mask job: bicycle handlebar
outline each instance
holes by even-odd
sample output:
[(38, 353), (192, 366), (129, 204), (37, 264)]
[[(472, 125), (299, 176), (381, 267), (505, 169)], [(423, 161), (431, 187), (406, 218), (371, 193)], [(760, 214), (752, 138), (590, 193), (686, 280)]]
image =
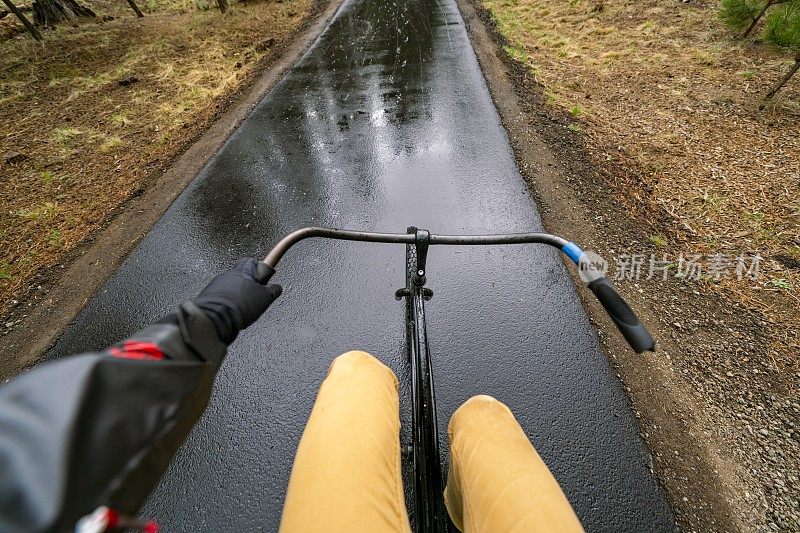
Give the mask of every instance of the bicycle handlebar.
[(594, 294), (616, 325), (620, 332), (634, 351), (640, 353), (647, 351), (654, 351), (655, 343), (651, 334), (640, 321), (635, 313), (620, 294), (616, 290), (607, 278), (604, 276), (588, 283), (588, 287)]
[[(554, 235), (543, 233), (517, 233), (513, 234), (481, 235), (430, 235), (429, 245), (492, 245), (537, 243), (550, 245), (560, 250), (579, 266), (590, 289), (600, 302), (632, 349), (638, 353), (648, 350), (654, 351), (655, 343), (652, 336), (640, 321), (632, 309), (604, 275), (590, 268), (586, 271), (587, 259), (583, 251), (574, 243)], [(291, 246), (307, 238), (316, 237), (340, 240), (396, 244), (415, 244), (415, 237), (413, 233), (398, 234), (365, 232), (318, 227), (306, 227), (295, 231), (282, 238), (269, 252), (260, 264), (257, 273), (262, 283), (266, 283), (272, 276), (279, 261)]]
[[(397, 244), (414, 244), (415, 240), (414, 234), (377, 233), (335, 229), (320, 227), (306, 227), (295, 231), (282, 238), (272, 249), (262, 261), (268, 265), (274, 268), (289, 248), (301, 240), (312, 237), (318, 237), (341, 240)], [(542, 233), (518, 233), (516, 234), (488, 235), (430, 235), (430, 245), (479, 245), (502, 244), (538, 243), (548, 244), (560, 249), (569, 242), (564, 239), (553, 235)]]

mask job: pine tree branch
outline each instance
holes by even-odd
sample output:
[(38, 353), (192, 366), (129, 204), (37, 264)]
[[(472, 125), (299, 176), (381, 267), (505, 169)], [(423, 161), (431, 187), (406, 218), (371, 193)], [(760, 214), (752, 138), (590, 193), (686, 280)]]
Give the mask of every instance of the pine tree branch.
[[(797, 50), (795, 57), (795, 63), (786, 74), (770, 91), (765, 97), (764, 100), (765, 103), (771, 99), (800, 69), (800, 50)], [(764, 104), (762, 102), (762, 109)]]
[(127, 0), (128, 3), (135, 13), (136, 13), (137, 17), (141, 18), (144, 17), (143, 13), (137, 5), (134, 0)]
[(768, 0), (767, 2), (759, 14), (755, 17), (750, 25), (747, 29), (742, 36), (742, 38), (746, 38), (756, 26), (759, 21), (764, 15), (770, 7), (786, 2), (788, 0)]
[(32, 35), (34, 39), (40, 42), (42, 41), (42, 37), (40, 33), (25, 15), (13, 4), (11, 0), (2, 0), (4, 4), (8, 7), (9, 11), (13, 13), (24, 25)]

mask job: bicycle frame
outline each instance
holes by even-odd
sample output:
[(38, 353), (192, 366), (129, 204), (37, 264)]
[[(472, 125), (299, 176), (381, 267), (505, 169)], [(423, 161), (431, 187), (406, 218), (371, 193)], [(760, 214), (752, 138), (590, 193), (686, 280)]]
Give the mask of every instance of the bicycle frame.
[(560, 237), (544, 233), (522, 233), (499, 235), (433, 235), (426, 230), (410, 227), (405, 234), (375, 233), (316, 227), (307, 227), (296, 231), (281, 239), (262, 261), (273, 270), (266, 276), (269, 278), (283, 255), (296, 243), (310, 237), (321, 237), (330, 239), (406, 245), (406, 285), (394, 294), (398, 300), (405, 298), (408, 357), (411, 365), (412, 393), (412, 428), (413, 494), (411, 516), (415, 531), (443, 533), (450, 529), (450, 523), (443, 499), (444, 488), (440, 453), (433, 372), (427, 336), (425, 302), (434, 295), (426, 285), (426, 263), (429, 245), (498, 245), (536, 243), (549, 245), (562, 251), (576, 264), (580, 266), (590, 289), (598, 298), (636, 352), (654, 349), (653, 339), (630, 308), (602, 274), (585, 267), (585, 254), (577, 245)]

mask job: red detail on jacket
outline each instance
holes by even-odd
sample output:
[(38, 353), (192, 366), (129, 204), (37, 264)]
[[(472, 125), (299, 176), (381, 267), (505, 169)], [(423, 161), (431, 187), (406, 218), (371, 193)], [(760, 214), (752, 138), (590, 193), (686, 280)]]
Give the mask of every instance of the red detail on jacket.
[(122, 358), (144, 360), (162, 360), (166, 357), (163, 352), (156, 343), (146, 342), (131, 340), (123, 342), (122, 346), (115, 346), (110, 348), (109, 352), (112, 356)]

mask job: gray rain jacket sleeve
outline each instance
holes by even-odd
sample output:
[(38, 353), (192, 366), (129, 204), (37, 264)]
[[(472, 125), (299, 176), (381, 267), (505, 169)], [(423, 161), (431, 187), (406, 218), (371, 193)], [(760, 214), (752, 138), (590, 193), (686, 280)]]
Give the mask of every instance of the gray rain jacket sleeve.
[(0, 532), (74, 531), (76, 522), (100, 506), (108, 506), (123, 514), (134, 515), (207, 404), (215, 374), (226, 350), (209, 318), (191, 302), (187, 302), (175, 313), (104, 352), (79, 355), (40, 365), (21, 374), (0, 388)]

